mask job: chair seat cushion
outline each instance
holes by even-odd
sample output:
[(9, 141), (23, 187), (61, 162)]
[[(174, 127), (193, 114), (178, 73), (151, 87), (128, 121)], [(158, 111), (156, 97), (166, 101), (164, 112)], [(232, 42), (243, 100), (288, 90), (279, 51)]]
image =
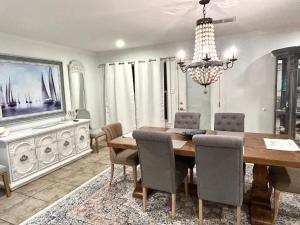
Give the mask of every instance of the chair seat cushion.
[(136, 150), (126, 149), (125, 150), (119, 151), (116, 156), (114, 160), (114, 163), (119, 164), (132, 165), (138, 165), (139, 163), (138, 152)]
[(269, 169), (269, 173), (270, 181), (274, 188), (277, 190), (284, 192), (288, 192), (293, 193), (300, 194), (300, 169), (298, 168), (279, 167), (275, 166), (270, 166)]
[(91, 138), (95, 138), (100, 137), (105, 135), (105, 134), (102, 130), (101, 128), (97, 128), (99, 129), (94, 129), (90, 130), (90, 136)]
[(0, 165), (0, 173), (4, 173), (8, 171), (6, 166), (2, 165)]

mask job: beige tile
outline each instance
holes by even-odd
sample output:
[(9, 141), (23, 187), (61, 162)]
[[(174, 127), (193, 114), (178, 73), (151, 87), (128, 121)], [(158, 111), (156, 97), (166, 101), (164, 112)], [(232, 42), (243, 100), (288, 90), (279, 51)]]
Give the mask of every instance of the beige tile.
[(23, 194), (28, 196), (32, 196), (38, 192), (39, 192), (49, 186), (53, 184), (55, 182), (44, 179), (39, 179), (37, 180), (32, 182), (26, 185), (15, 190), (15, 192)]
[(69, 170), (64, 167), (62, 168), (61, 168), (41, 178), (44, 179), (56, 182), (57, 180), (64, 179), (64, 177), (70, 176), (70, 170)]
[(1, 219), (14, 224), (18, 224), (23, 221), (30, 217), (48, 205), (46, 202), (41, 200), (30, 197), (28, 197), (22, 201), (6, 209), (0, 213), (0, 219)]
[(75, 172), (87, 173), (91, 174), (96, 175), (100, 173), (107, 168), (108, 168), (108, 165), (106, 164), (99, 163), (82, 162), (84, 161), (72, 164), (71, 164), (66, 167), (67, 169), (72, 171)]
[(84, 173), (80, 171), (74, 171), (70, 170), (69, 173), (70, 174), (62, 179), (57, 180), (57, 182), (62, 183), (63, 183), (74, 186), (79, 186), (89, 180), (95, 176), (95, 175), (88, 173)]
[(10, 225), (12, 224), (5, 221), (0, 219), (0, 225)]
[(10, 197), (8, 199), (6, 196), (2, 196), (0, 199), (0, 214), (2, 213), (9, 208), (14, 206), (25, 200), (25, 199), (29, 197), (24, 195), (16, 192), (12, 192)]
[(76, 188), (75, 186), (68, 185), (66, 184), (56, 183), (35, 194), (34, 197), (41, 200), (49, 202), (53, 202), (57, 200), (70, 192)]

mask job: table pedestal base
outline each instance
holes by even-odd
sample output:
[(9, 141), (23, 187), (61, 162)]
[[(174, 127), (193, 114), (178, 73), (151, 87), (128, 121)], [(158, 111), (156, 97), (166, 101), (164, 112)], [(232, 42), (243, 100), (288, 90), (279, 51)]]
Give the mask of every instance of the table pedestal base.
[(249, 201), (250, 216), (251, 224), (254, 225), (271, 225), (273, 222), (273, 214), (271, 206), (269, 190), (268, 181), (269, 183), (269, 177), (268, 170), (267, 166), (261, 165), (254, 165), (253, 170), (253, 177), (252, 188), (250, 192), (250, 203)]

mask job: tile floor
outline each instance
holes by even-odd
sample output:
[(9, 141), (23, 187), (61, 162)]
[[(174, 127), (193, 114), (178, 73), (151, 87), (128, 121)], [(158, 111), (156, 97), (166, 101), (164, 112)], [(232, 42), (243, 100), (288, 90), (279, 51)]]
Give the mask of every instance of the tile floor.
[(101, 143), (102, 149), (97, 153), (91, 153), (84, 157), (41, 178), (13, 191), (10, 198), (7, 199), (2, 189), (0, 189), (0, 225), (5, 225), (18, 224), (25, 220), (52, 203), (70, 192), (104, 170), (109, 167), (109, 152), (107, 147), (104, 147), (106, 143)]

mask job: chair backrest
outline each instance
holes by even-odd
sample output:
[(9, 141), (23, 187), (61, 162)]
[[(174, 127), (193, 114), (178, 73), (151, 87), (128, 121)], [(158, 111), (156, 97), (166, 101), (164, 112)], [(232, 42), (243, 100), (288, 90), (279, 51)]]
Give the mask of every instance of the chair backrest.
[(197, 186), (198, 197), (201, 199), (236, 206), (241, 206), (243, 199), (243, 139), (239, 137), (215, 135), (195, 135), (193, 138), (196, 148), (196, 158)]
[(75, 117), (78, 119), (91, 119), (91, 117), (89, 111), (83, 108), (81, 109), (76, 109), (77, 116)]
[(172, 193), (176, 193), (175, 170), (175, 163), (174, 152), (170, 134), (165, 133), (161, 132), (150, 132), (137, 130), (133, 132), (133, 137), (136, 139), (138, 150), (141, 168), (142, 183), (144, 187), (167, 192)]
[(243, 113), (216, 113), (215, 115), (214, 126), (214, 130), (225, 131), (240, 132), (244, 132), (244, 122), (245, 114)]
[[(118, 137), (122, 136), (123, 134), (122, 127), (121, 123), (112, 123), (114, 124), (109, 124), (102, 128), (102, 129), (106, 136), (106, 140), (109, 141)], [(110, 148), (110, 158), (112, 162), (113, 162), (118, 152), (124, 150), (122, 149), (114, 148)]]
[(174, 128), (191, 129), (199, 129), (200, 127), (200, 118), (201, 114), (200, 113), (186, 112), (177, 112), (175, 115), (175, 119)]

